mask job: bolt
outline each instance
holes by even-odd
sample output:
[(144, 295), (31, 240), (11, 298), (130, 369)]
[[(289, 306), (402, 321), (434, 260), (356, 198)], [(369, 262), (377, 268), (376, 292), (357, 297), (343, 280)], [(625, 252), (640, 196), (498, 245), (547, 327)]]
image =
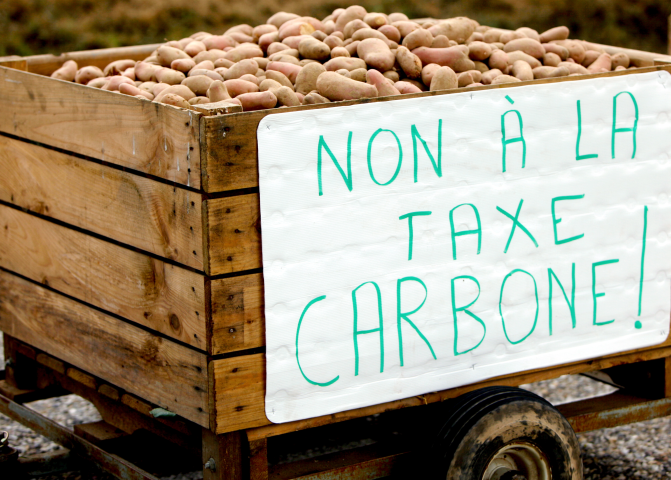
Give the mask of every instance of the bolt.
[(13, 359), (9, 358), (5, 361), (5, 366), (9, 367), (13, 365), (14, 364)]
[(214, 459), (212, 458), (211, 458), (205, 463), (204, 468), (205, 469), (209, 469), (213, 471), (213, 472), (216, 471), (216, 464)]
[(229, 331), (229, 333), (235, 333), (236, 329), (235, 331), (235, 328), (230, 328)]
[(0, 450), (8, 446), (8, 432), (6, 431), (2, 431), (0, 435)]

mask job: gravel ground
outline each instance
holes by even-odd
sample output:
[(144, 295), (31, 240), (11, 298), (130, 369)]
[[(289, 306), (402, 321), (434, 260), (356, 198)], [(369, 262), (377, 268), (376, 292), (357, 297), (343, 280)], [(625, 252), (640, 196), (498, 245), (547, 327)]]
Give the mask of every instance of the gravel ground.
[[(580, 434), (578, 436), (582, 450), (585, 480), (671, 480), (671, 416), (630, 425)], [(558, 404), (611, 393), (614, 389), (585, 377), (577, 376), (565, 376), (557, 379), (521, 386), (538, 394), (554, 404)], [(34, 402), (29, 405), (44, 415), (70, 428), (76, 424), (100, 420), (100, 416), (92, 404), (74, 395)], [(0, 430), (9, 431), (11, 445), (25, 455), (55, 451), (62, 448), (5, 416), (0, 414)], [(109, 480), (109, 476), (80, 472), (69, 472), (55, 476), (40, 477), (40, 480)], [(201, 480), (203, 475), (199, 472), (165, 477), (161, 480)], [(0, 360), (5, 361), (0, 350)]]

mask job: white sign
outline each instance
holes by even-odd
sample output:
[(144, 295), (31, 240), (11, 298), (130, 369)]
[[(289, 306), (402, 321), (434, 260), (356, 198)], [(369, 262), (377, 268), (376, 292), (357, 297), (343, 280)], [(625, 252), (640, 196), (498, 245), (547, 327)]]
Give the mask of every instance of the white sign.
[(560, 364), (662, 343), (669, 333), (671, 254), (671, 75), (661, 72), (472, 92), (268, 115), (259, 124), (258, 136), (267, 355), (266, 416), (273, 422), (285, 422), (328, 414), (468, 384), (505, 374)]

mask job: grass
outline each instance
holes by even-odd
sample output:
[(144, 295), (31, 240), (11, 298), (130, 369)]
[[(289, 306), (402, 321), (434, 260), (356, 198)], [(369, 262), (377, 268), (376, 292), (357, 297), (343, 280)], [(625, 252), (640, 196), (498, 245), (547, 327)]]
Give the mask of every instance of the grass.
[[(231, 26), (239, 23), (262, 24), (272, 13), (282, 10), (323, 18), (335, 8), (356, 3), (330, 0), (259, 0), (255, 2), (222, 0), (95, 0), (3, 0), (0, 12), (0, 55), (28, 55), (160, 42), (169, 39), (178, 39), (200, 30), (221, 33)], [(488, 25), (509, 28), (528, 26), (541, 31), (557, 25), (566, 25), (571, 29), (572, 37), (602, 43), (663, 53), (667, 51), (667, 19), (671, 12), (671, 3), (666, 0), (640, 0), (635, 2), (616, 0), (545, 0), (456, 0), (452, 1), (426, 0), (419, 2), (395, 0), (360, 1), (369, 11), (402, 12), (413, 18), (424, 17), (446, 18), (453, 16), (468, 16)]]

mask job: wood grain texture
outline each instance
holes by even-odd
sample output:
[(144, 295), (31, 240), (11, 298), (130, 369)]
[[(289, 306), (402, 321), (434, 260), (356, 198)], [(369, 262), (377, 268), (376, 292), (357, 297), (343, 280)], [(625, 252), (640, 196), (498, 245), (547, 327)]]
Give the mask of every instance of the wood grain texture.
[[(230, 406), (236, 406), (232, 399), (227, 399), (226, 408), (219, 411), (220, 398), (216, 397), (217, 401), (216, 408), (217, 432), (227, 431), (228, 425), (235, 425), (239, 422), (253, 423), (248, 412), (258, 412), (257, 424), (265, 420), (265, 425), (250, 429), (247, 434), (250, 441), (291, 432), (399, 409), (443, 401), (463, 394), (476, 389), (497, 385), (514, 386), (556, 378), (563, 375), (584, 373), (588, 371), (599, 370), (624, 364), (652, 360), (671, 356), (671, 335), (664, 342), (659, 345), (643, 349), (625, 352), (569, 364), (548, 368), (531, 370), (502, 376), (469, 385), (361, 408), (313, 418), (280, 424), (271, 424), (265, 416), (264, 402), (266, 394), (262, 389), (259, 393), (253, 383), (254, 377), (251, 372), (246, 375), (250, 381), (249, 392), (245, 395), (240, 395), (244, 408), (238, 412)], [(254, 359), (255, 364), (247, 363), (246, 368), (259, 372), (266, 368), (262, 357)], [(215, 372), (222, 378), (231, 376), (230, 370), (223, 368), (215, 368)], [(252, 359), (253, 355), (238, 358)], [(218, 379), (215, 375), (215, 386)], [(237, 414), (239, 419), (233, 418)]]
[(204, 276), (145, 255), (50, 222), (0, 204), (0, 266), (83, 301), (157, 331), (202, 350), (207, 350)]
[(262, 266), (261, 251), (261, 235), (259, 197), (257, 193), (216, 199), (211, 199), (204, 202), (204, 213), (206, 226), (206, 273), (213, 276), (259, 268)]
[(208, 385), (206, 356), (202, 354), (104, 314), (4, 271), (0, 271), (0, 330), (43, 351), (154, 403), (202, 426), (207, 426), (209, 422), (208, 401)]
[(128, 96), (4, 67), (0, 67), (0, 103), (2, 110), (0, 117), (0, 131), (126, 167), (194, 188), (200, 188), (199, 113)]
[(229, 352), (265, 346), (264, 295), (262, 273), (214, 280), (211, 283), (211, 351), (213, 355)]
[(202, 195), (126, 172), (5, 136), (0, 137), (0, 200), (104, 236), (199, 270), (203, 270)]
[(211, 396), (214, 403), (213, 419), (215, 424), (209, 428), (219, 434), (270, 424), (265, 415), (265, 354), (253, 354), (211, 361), (209, 366), (212, 389)]
[(523, 82), (417, 93), (400, 96), (381, 97), (287, 108), (265, 110), (201, 118), (201, 137), (202, 187), (206, 192), (215, 192), (249, 188), (258, 186), (258, 156), (256, 130), (261, 119), (270, 114), (282, 114), (286, 112), (316, 109), (412, 98), (426, 97), (500, 88), (520, 88), (526, 85), (556, 83), (568, 81), (579, 81), (585, 79), (653, 72), (661, 69), (671, 71), (671, 65), (596, 74), (535, 80)]

